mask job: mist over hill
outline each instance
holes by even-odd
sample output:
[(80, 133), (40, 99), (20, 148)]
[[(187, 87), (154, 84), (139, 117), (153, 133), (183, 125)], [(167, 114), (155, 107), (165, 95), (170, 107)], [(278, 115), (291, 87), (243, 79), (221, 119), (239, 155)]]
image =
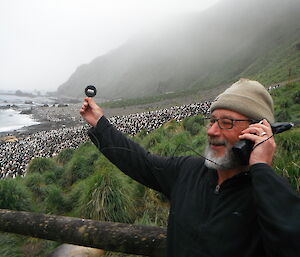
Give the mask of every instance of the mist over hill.
[[(83, 96), (83, 88), (89, 84), (95, 84), (102, 97), (110, 99), (141, 97), (154, 95), (183, 90), (192, 90), (197, 91), (203, 88), (214, 87), (234, 81), (241, 77), (250, 77), (259, 80), (263, 83), (273, 83), (287, 78), (289, 68), (296, 72), (300, 72), (299, 62), (300, 52), (300, 0), (246, 0), (242, 1), (234, 0), (222, 0), (213, 7), (200, 13), (179, 19), (175, 22), (155, 31), (154, 30), (138, 38), (133, 38), (120, 47), (102, 56), (97, 57), (90, 63), (79, 66), (66, 82), (58, 88), (58, 93), (63, 95), (77, 97)], [(280, 70), (285, 74), (280, 74)]]

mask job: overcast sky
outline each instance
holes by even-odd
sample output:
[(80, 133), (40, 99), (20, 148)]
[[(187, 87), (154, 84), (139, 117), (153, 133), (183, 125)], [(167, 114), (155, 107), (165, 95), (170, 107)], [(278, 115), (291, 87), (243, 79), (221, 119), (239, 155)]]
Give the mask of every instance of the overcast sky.
[(57, 87), (66, 81), (79, 65), (90, 62), (95, 58), (121, 45), (133, 36), (141, 32), (145, 32), (150, 25), (155, 26), (182, 14), (200, 12), (220, 0), (0, 0), (0, 90), (8, 89), (13, 90), (38, 90), (55, 91)]

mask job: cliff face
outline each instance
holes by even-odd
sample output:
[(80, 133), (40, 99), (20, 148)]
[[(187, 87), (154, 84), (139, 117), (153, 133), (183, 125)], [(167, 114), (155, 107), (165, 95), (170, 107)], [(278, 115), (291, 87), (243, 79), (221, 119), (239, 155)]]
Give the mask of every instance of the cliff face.
[(255, 75), (265, 63), (270, 63), (276, 54), (276, 50), (300, 42), (300, 0), (266, 0), (262, 1), (256, 0), (239, 1), (235, 0), (223, 0), (212, 8), (191, 17), (185, 17), (173, 24), (156, 32), (150, 33), (140, 38), (134, 38), (119, 48), (95, 59), (91, 63), (79, 66), (66, 82), (58, 88), (58, 93), (68, 96), (83, 96), (83, 88), (89, 84), (95, 84), (102, 96), (106, 98), (128, 98), (154, 95), (174, 91), (190, 89), (198, 89), (216, 86), (236, 80), (241, 76)]

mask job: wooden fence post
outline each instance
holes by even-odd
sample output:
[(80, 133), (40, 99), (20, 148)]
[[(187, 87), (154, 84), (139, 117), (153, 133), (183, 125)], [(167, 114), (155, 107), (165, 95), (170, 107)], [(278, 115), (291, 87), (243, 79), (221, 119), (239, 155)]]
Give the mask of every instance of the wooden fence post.
[(15, 211), (0, 209), (0, 231), (14, 233), (23, 235), (66, 243), (96, 248), (109, 251), (120, 252), (131, 254), (159, 257), (165, 256), (166, 238), (166, 228), (110, 222), (101, 222), (92, 220), (61, 216), (48, 215), (37, 213)]

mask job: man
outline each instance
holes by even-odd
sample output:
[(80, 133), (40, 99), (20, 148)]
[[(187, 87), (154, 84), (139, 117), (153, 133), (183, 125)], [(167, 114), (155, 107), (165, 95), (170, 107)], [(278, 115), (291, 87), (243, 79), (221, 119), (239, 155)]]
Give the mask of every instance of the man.
[[(98, 147), (103, 154), (123, 172), (141, 183), (165, 194), (170, 201), (170, 212), (168, 225), (167, 256), (190, 257), (241, 257), (278, 256), (283, 257), (300, 256), (300, 202), (298, 197), (290, 188), (282, 178), (275, 174), (271, 167), (272, 161), (276, 146), (269, 122), (274, 122), (272, 98), (264, 87), (258, 82), (245, 79), (241, 79), (217, 97), (215, 101), (211, 106), (211, 118), (207, 128), (208, 144), (206, 151), (206, 159), (192, 156), (184, 157), (162, 157), (151, 154), (127, 138), (114, 128), (104, 116), (102, 109), (90, 98), (86, 98), (80, 113), (89, 124), (94, 127), (89, 131), (90, 138)], [(249, 165), (241, 165), (237, 156), (233, 154), (231, 149), (234, 144), (241, 139), (248, 139), (255, 143), (249, 159)]]

